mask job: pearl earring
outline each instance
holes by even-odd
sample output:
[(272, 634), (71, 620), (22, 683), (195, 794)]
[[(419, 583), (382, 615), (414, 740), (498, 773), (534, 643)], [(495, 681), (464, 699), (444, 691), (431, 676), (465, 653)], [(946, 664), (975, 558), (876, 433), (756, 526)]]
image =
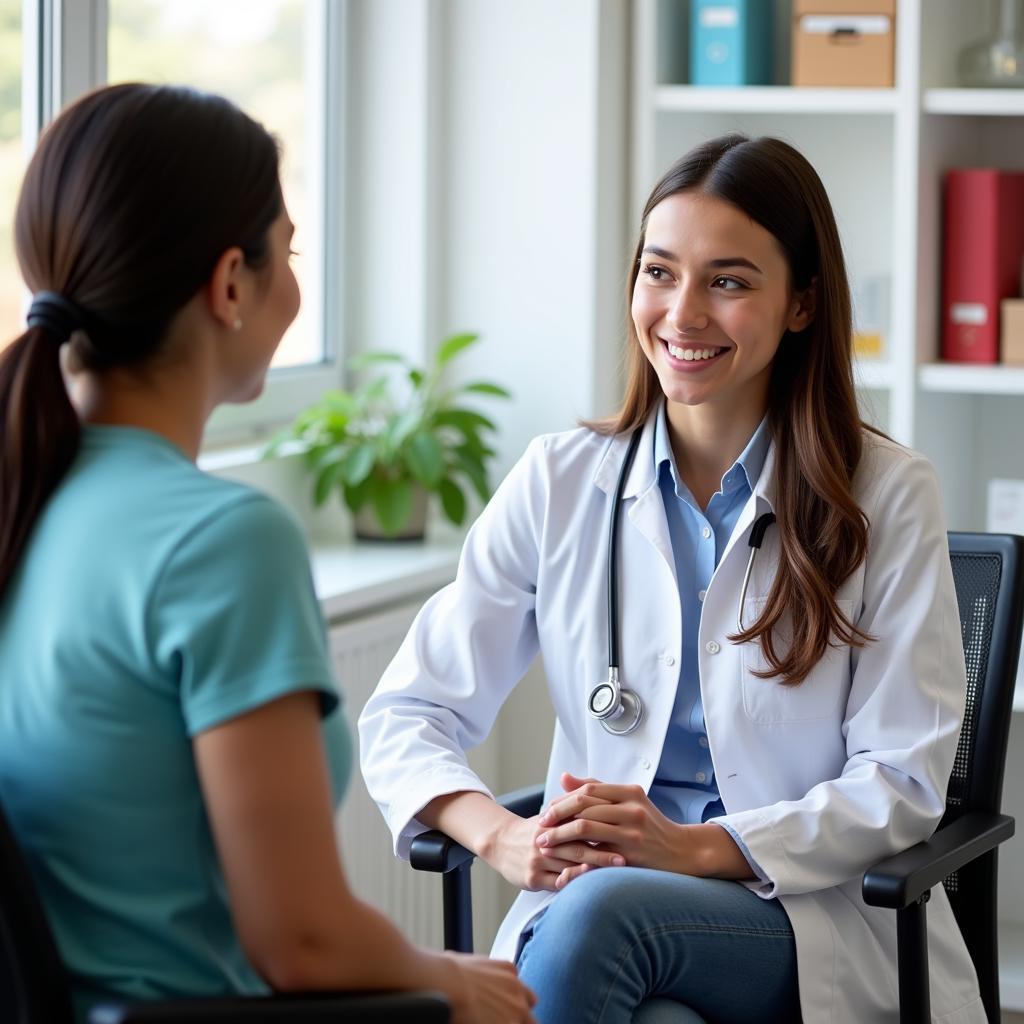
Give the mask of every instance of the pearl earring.
[(233, 323), (233, 330), (237, 332), (242, 328), (242, 320), (236, 317)]

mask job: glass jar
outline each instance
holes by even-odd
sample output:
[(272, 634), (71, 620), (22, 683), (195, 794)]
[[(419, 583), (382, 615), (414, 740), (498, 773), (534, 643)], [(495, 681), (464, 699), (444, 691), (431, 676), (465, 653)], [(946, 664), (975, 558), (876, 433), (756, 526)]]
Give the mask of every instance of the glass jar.
[(966, 87), (1023, 87), (1024, 81), (1024, 0), (998, 0), (995, 6), (995, 24), (992, 36), (965, 48), (960, 54), (958, 68), (960, 84)]

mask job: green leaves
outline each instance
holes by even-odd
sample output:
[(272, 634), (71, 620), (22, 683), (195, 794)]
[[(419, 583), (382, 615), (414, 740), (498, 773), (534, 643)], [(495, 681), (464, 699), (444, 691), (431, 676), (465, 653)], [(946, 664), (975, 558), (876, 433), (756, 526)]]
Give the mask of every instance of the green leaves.
[(452, 336), (445, 340), (438, 349), (435, 363), (439, 367), (444, 367), (459, 352), (478, 341), (479, 335), (474, 333), (465, 333)]
[(481, 428), (493, 431), (497, 429), (494, 423), (486, 417), (472, 410), (453, 408), (436, 413), (434, 420), (436, 424), (455, 427), (464, 435), (478, 432)]
[(459, 487), (450, 479), (445, 479), (440, 482), (439, 491), (444, 511), (449, 520), (457, 525), (461, 525), (465, 517), (466, 503), (465, 496)]
[(464, 486), (468, 484), (482, 503), (490, 496), (486, 466), (495, 453), (489, 442), (498, 428), (491, 418), (456, 401), (469, 396), (509, 399), (508, 390), (488, 381), (476, 381), (450, 389), (444, 382), (450, 362), (480, 339), (474, 332), (449, 336), (441, 343), (429, 368), (415, 367), (401, 353), (370, 351), (352, 358), (348, 364), (353, 371), (375, 371), (351, 391), (333, 390), (298, 415), (288, 430), (274, 437), (264, 453), (266, 458), (300, 451), (312, 476), (314, 501), (320, 505), (336, 492), (353, 513), (369, 503), (384, 533), (395, 534), (406, 525), (414, 507), (417, 487), (438, 494), (445, 517), (460, 525), (468, 514)]
[(346, 484), (353, 487), (362, 483), (369, 475), (374, 467), (375, 459), (374, 445), (368, 443), (359, 445), (348, 452), (341, 464), (342, 476)]
[(511, 398), (511, 394), (505, 389), (497, 385), (486, 382), (476, 382), (464, 386), (458, 390), (461, 392), (468, 393), (478, 393), (498, 397)]
[(399, 353), (379, 351), (369, 351), (352, 356), (348, 361), (348, 366), (354, 370), (359, 370), (373, 364), (384, 363), (393, 363), (406, 364), (406, 358)]
[(440, 483), (445, 470), (444, 449), (439, 441), (432, 434), (422, 433), (412, 439), (405, 453), (405, 459), (409, 468), (418, 481), (429, 490), (437, 488)]
[(343, 463), (336, 461), (331, 463), (319, 472), (315, 479), (313, 501), (318, 506), (322, 505), (327, 499), (331, 491), (342, 477)]
[(403, 443), (412, 437), (414, 433), (421, 425), (422, 416), (419, 409), (413, 408), (390, 418), (386, 430), (386, 437), (388, 445), (395, 449), (400, 448)]
[(454, 450), (453, 454), (457, 466), (470, 481), (481, 501), (486, 503), (490, 495), (490, 491), (484, 459), (469, 448), (461, 447)]

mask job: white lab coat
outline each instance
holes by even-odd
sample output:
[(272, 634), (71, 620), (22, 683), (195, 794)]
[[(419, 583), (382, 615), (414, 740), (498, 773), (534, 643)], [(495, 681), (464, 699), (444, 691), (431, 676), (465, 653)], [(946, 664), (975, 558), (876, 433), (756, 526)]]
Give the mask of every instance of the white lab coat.
[[(751, 526), (758, 515), (774, 508), (773, 448), (707, 591), (699, 631), (700, 680), (706, 728), (725, 817), (770, 881), (748, 884), (763, 897), (779, 897), (789, 916), (796, 940), (802, 1013), (805, 1024), (897, 1021), (895, 912), (866, 906), (860, 894), (862, 872), (871, 864), (930, 836), (941, 817), (964, 707), (965, 672), (958, 613), (935, 473), (924, 457), (867, 432), (853, 490), (871, 525), (869, 555), (837, 594), (841, 609), (877, 640), (862, 649), (831, 649), (801, 686), (787, 687), (751, 674), (764, 665), (759, 644), (732, 645)], [(665, 513), (654, 470), (652, 415), (625, 486), (620, 534), (621, 680), (641, 695), (646, 711), (638, 730), (625, 737), (610, 736), (585, 710), (588, 691), (607, 674), (606, 541), (609, 511), (627, 442), (581, 429), (535, 439), (467, 535), (456, 580), (426, 603), (359, 719), (363, 774), (394, 835), (396, 854), (407, 857), (411, 838), (425, 829), (415, 814), (436, 796), (460, 790), (490, 791), (466, 763), (465, 751), (485, 739), (504, 700), (540, 650), (557, 719), (544, 799), (560, 794), (560, 772), (649, 787), (658, 764), (673, 705), (682, 646), (680, 605)], [(985, 1022), (975, 972), (941, 885), (928, 905), (933, 1022)], [(771, 585), (779, 556), (779, 530), (770, 528), (754, 564), (743, 620), (753, 622)], [(544, 892), (522, 892), (501, 926), (491, 954), (511, 959), (522, 928), (553, 896)]]

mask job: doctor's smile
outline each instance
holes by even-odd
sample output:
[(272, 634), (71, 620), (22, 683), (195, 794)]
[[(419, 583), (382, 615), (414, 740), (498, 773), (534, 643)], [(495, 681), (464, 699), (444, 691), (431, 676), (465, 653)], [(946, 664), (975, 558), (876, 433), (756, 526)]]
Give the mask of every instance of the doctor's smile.
[(697, 372), (706, 369), (728, 351), (725, 346), (716, 347), (691, 343), (674, 344), (659, 338), (666, 350), (669, 363), (678, 371), (686, 373)]

